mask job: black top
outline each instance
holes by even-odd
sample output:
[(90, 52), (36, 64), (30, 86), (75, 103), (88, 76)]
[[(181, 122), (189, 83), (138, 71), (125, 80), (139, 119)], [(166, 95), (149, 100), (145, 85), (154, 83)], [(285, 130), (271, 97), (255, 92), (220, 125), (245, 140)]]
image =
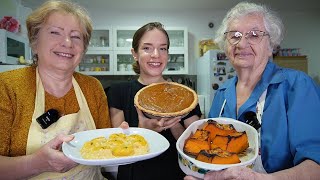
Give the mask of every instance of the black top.
[[(172, 134), (170, 130), (159, 132), (170, 142), (170, 147), (165, 152), (158, 156), (154, 158), (142, 161), (127, 165), (119, 166), (117, 180), (157, 180), (177, 180), (182, 179), (185, 175), (181, 170), (178, 164), (178, 157), (176, 147), (176, 140)], [(129, 124), (130, 127), (138, 127), (138, 115), (134, 105), (134, 95), (142, 88), (146, 86), (142, 84), (135, 80), (127, 82), (115, 84), (113, 84), (108, 90), (107, 94), (109, 107), (116, 108), (124, 112), (125, 119)], [(201, 112), (198, 104), (195, 109), (190, 112), (187, 116), (183, 118), (180, 122), (183, 126), (183, 121), (188, 118), (194, 115), (201, 117)]]

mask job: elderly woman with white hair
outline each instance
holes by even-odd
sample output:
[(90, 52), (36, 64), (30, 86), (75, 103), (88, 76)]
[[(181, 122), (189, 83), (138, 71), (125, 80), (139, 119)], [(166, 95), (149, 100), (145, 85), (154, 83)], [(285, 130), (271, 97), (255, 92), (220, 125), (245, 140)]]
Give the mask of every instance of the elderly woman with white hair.
[[(277, 66), (270, 59), (273, 49), (279, 45), (283, 38), (284, 29), (281, 19), (272, 11), (262, 5), (242, 1), (228, 12), (216, 34), (216, 41), (225, 52), (236, 71), (237, 76), (224, 83), (216, 92), (208, 117), (229, 117), (253, 125), (259, 133), (259, 141), (260, 153), (252, 169), (245, 167), (233, 167), (220, 171), (210, 172), (206, 174), (204, 179), (294, 179), (320, 179), (320, 137), (317, 133), (320, 129), (319, 113), (320, 105), (320, 88), (309, 76), (302, 72)], [(195, 179), (188, 175), (185, 179)]]

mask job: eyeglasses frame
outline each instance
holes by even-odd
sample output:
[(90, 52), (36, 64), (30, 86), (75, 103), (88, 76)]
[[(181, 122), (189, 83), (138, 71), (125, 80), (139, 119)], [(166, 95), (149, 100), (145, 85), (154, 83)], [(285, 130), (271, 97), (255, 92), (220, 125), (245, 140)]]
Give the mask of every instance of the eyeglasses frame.
[[(227, 40), (230, 44), (235, 46), (236, 45), (241, 41), (243, 36), (245, 37), (250, 45), (254, 45), (259, 44), (262, 40), (264, 36), (269, 36), (269, 34), (267, 32), (258, 30), (251, 30), (247, 32), (246, 31), (245, 35), (243, 35), (244, 33), (237, 31), (228, 31), (224, 33), (225, 36)], [(254, 44), (250, 43), (248, 40), (248, 34), (251, 32), (254, 31), (262, 33), (263, 34), (258, 36), (261, 37), (260, 41)], [(233, 43), (230, 42), (230, 39), (227, 38), (227, 33), (231, 33), (229, 32), (235, 32), (235, 33), (237, 32), (241, 34), (241, 37), (237, 42)]]

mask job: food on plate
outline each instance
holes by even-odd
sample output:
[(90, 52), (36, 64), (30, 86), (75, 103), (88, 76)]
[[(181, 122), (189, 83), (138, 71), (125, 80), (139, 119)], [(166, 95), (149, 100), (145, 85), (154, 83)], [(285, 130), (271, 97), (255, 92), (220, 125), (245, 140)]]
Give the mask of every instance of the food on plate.
[(226, 135), (216, 135), (216, 137), (212, 140), (211, 149), (218, 147), (219, 147), (223, 150), (227, 150), (229, 152), (235, 153), (239, 153), (245, 150), (249, 147), (248, 138), (246, 132), (235, 132), (237, 133), (233, 133)]
[(118, 146), (117, 146), (112, 149), (112, 154), (115, 156), (129, 156), (134, 155), (134, 151), (135, 153), (133, 146), (130, 144), (122, 144)]
[(211, 132), (204, 130), (198, 129), (186, 142), (183, 150), (187, 153), (191, 155), (197, 156), (196, 155), (202, 150), (209, 150), (210, 148), (210, 144), (209, 133)]
[(236, 132), (236, 131), (232, 124), (222, 124), (215, 122), (217, 121), (212, 120), (208, 120), (203, 128), (205, 130), (209, 131), (210, 133), (210, 138), (211, 140), (214, 139), (217, 134), (222, 135), (227, 135)]
[(241, 162), (239, 158), (238, 154), (243, 153), (249, 146), (248, 137), (246, 131), (239, 132), (234, 128), (232, 124), (221, 124), (213, 120), (208, 120), (197, 129), (185, 142), (183, 150), (186, 154), (196, 157), (197, 160), (209, 163), (218, 164), (232, 164)]
[(199, 154), (197, 155), (196, 159), (200, 161), (215, 164), (232, 164), (239, 163), (241, 162), (238, 155), (234, 153), (231, 153), (222, 149), (218, 147), (213, 149), (207, 150), (201, 150)]
[(147, 86), (138, 91), (135, 96), (134, 101), (135, 106), (139, 109), (147, 114), (158, 117), (169, 117), (182, 116), (188, 114), (191, 110), (195, 108), (198, 102), (198, 96), (194, 90), (184, 85), (178, 83), (170, 82), (163, 82), (161, 83), (154, 83)]
[(131, 156), (146, 154), (149, 152), (149, 148), (148, 143), (143, 136), (137, 134), (127, 135), (123, 133), (113, 133), (108, 138), (104, 137), (98, 137), (89, 141), (85, 142), (83, 146), (80, 151), (81, 156), (85, 159), (107, 159), (120, 157)]

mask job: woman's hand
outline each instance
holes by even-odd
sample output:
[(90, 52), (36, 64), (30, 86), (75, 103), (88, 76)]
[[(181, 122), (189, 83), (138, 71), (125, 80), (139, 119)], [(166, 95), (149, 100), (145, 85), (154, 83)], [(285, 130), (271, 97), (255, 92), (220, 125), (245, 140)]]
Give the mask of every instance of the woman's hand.
[(140, 109), (136, 108), (138, 114), (139, 122), (139, 127), (144, 128), (150, 129), (156, 131), (156, 132), (160, 132), (164, 130), (168, 129), (174, 126), (181, 121), (181, 117), (180, 116), (172, 118), (161, 118), (160, 120), (156, 119), (150, 119), (144, 116), (144, 115)]
[(212, 171), (206, 174), (204, 177), (205, 180), (213, 179), (220, 180), (226, 179), (239, 180), (252, 180), (257, 179), (256, 176), (257, 173), (255, 172), (251, 169), (244, 167), (232, 167), (227, 169), (219, 171)]
[[(255, 173), (252, 169), (244, 167), (232, 167), (227, 169), (219, 171), (211, 171), (205, 174), (204, 179), (205, 180), (257, 180), (261, 179), (266, 180), (270, 179), (272, 177), (268, 178), (268, 174), (260, 174), (256, 172)], [(191, 176), (187, 176), (183, 179), (186, 180), (199, 180), (201, 179), (197, 178)]]
[(119, 128), (125, 129), (124, 130), (129, 128), (129, 124), (125, 121), (124, 121), (120, 124)]
[(31, 177), (33, 177), (45, 172), (57, 172), (62, 173), (68, 171), (74, 167), (78, 165), (68, 158), (60, 151), (62, 143), (70, 141), (75, 137), (73, 136), (59, 135), (53, 139), (46, 144), (42, 146), (39, 150), (32, 154), (23, 156), (10, 157), (4, 156), (0, 156), (0, 179), (28, 179)]
[(75, 136), (69, 135), (59, 135), (53, 139), (43, 146), (37, 151), (32, 155), (32, 159), (35, 164), (35, 166), (40, 166), (37, 168), (41, 168), (43, 173), (44, 172), (57, 172), (61, 173), (69, 171), (69, 170), (78, 165), (78, 164), (73, 161), (65, 156), (61, 150), (62, 143), (71, 141), (74, 137)]

